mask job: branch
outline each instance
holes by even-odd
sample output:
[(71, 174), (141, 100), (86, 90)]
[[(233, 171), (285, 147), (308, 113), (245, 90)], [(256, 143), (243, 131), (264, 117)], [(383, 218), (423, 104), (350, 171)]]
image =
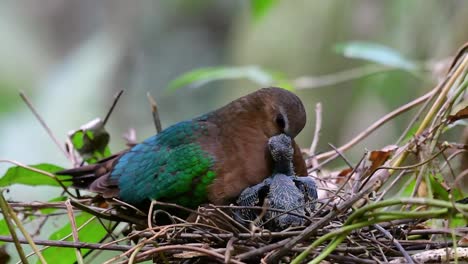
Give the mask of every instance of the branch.
[[(129, 250), (133, 248), (133, 246), (115, 245), (105, 245), (97, 243), (77, 242), (67, 241), (45, 240), (40, 240), (36, 239), (32, 241), (37, 245), (40, 245), (54, 247), (77, 248), (90, 249), (94, 249), (114, 251), (125, 251)], [(7, 242), (14, 242), (14, 239), (10, 236), (0, 236), (0, 241)], [(18, 238), (18, 242), (22, 244), (28, 244), (27, 240), (22, 238)], [(144, 250), (148, 250), (149, 248), (144, 248)]]
[(46, 131), (47, 133), (56, 145), (63, 153), (67, 159), (70, 159), (70, 156), (64, 148), (60, 142), (46, 123), (36, 110), (30, 101), (24, 93), (25, 92), (20, 91), (19, 95), (23, 100), (29, 108), (41, 125)]

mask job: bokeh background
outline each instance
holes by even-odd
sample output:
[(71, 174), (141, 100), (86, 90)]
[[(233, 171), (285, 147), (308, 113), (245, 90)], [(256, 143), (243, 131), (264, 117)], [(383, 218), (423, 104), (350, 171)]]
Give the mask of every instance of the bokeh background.
[[(388, 71), (349, 81), (307, 89), (295, 89), (296, 93), (303, 99), (309, 117), (307, 126), (297, 140), (304, 147), (309, 147), (313, 133), (315, 104), (320, 101), (323, 106), (323, 123), (319, 151), (329, 150), (328, 142), (338, 147), (384, 114), (426, 92), (435, 85), (445, 62), (468, 38), (468, 4), (463, 0), (440, 1), (436, 0), (355, 1), (323, 0), (312, 1), (298, 0), (292, 4), (286, 1), (277, 1), (262, 15), (253, 15), (251, 1), (212, 0), (194, 1), (167, 1), (85, 0), (75, 1), (55, 0), (0, 1), (0, 159), (12, 159), (27, 164), (49, 162), (66, 167), (71, 165), (53, 143), (18, 95), (18, 91), (24, 91), (59, 139), (64, 141), (68, 132), (95, 118), (104, 116), (118, 90), (126, 89), (108, 123), (112, 152), (125, 148), (122, 136), (129, 128), (136, 128), (138, 141), (155, 133), (146, 93), (150, 92), (158, 101), (163, 127), (214, 109), (240, 96), (259, 88), (259, 84), (246, 80), (228, 80), (212, 82), (197, 88), (181, 88), (175, 91), (167, 90), (168, 84), (182, 74), (201, 67), (258, 65), (280, 73), (296, 84), (304, 76), (319, 77), (353, 69), (362, 69), (368, 62), (344, 57), (334, 51), (335, 44), (353, 41), (365, 41), (378, 43), (392, 48), (423, 66), (424, 70), (420, 75), (401, 70)], [(357, 159), (365, 148), (374, 149), (393, 143), (402, 132), (411, 115), (404, 115), (386, 126), (349, 152), (350, 157)], [(46, 191), (22, 187), (9, 193), (16, 199), (39, 199), (51, 195)], [(10, 165), (1, 163), (0, 173)]]
[[(151, 92), (158, 104), (163, 127), (217, 108), (240, 96), (260, 88), (259, 84), (242, 78), (209, 82), (196, 88), (184, 87), (171, 92), (168, 87), (172, 81), (187, 72), (205, 67), (234, 67), (257, 66), (277, 73), (291, 85), (307, 107), (308, 124), (297, 140), (306, 149), (311, 143), (315, 121), (314, 104), (322, 102), (322, 130), (318, 152), (330, 150), (328, 143), (340, 146), (388, 112), (426, 92), (436, 85), (452, 55), (468, 38), (468, 5), (465, 0), (399, 0), (389, 1), (359, 0), (353, 1), (329, 0), (263, 1), (272, 3), (264, 12), (255, 11), (251, 1), (213, 0), (184, 1), (180, 0), (163, 1), (93, 0), (68, 1), (64, 0), (3, 0), (0, 4), (0, 159), (16, 160), (24, 164), (51, 163), (66, 167), (71, 166), (18, 95), (23, 90), (59, 140), (64, 142), (68, 132), (97, 117), (103, 118), (110, 106), (117, 91), (126, 89), (106, 127), (111, 134), (111, 150), (115, 152), (126, 147), (122, 136), (130, 128), (136, 128), (137, 139), (141, 140), (155, 133), (146, 93)], [(387, 69), (369, 61), (349, 58), (336, 51), (336, 45), (352, 41), (363, 41), (388, 46), (418, 65), (418, 70)], [(346, 153), (351, 160), (358, 160), (365, 149), (376, 149), (396, 142), (414, 111), (395, 119)], [(60, 194), (59, 188), (13, 186), (7, 196), (13, 200), (47, 200)], [(68, 219), (60, 219), (52, 224), (51, 231), (66, 223)], [(351, 73), (361, 77), (345, 81), (338, 81)], [(0, 169), (1, 174), (11, 165), (1, 162)]]

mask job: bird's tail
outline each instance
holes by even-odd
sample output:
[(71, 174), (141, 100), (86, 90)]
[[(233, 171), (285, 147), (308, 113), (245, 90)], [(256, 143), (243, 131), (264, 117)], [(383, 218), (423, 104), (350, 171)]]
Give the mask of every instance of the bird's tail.
[(94, 164), (90, 165), (82, 166), (81, 167), (63, 170), (61, 171), (55, 172), (56, 175), (66, 175), (71, 176), (71, 178), (62, 180), (63, 181), (70, 181), (72, 182), (72, 186), (79, 189), (89, 189), (89, 187), (95, 180), (99, 178), (99, 176), (96, 172), (98, 169), (99, 164)]
[(93, 189), (91, 185), (97, 180), (101, 177), (108, 174), (112, 169), (117, 158), (124, 152), (118, 153), (101, 160), (96, 164), (92, 164), (70, 169), (55, 172), (56, 175), (67, 175), (72, 177), (64, 181), (71, 181), (73, 187), (80, 189), (85, 189), (89, 190)]

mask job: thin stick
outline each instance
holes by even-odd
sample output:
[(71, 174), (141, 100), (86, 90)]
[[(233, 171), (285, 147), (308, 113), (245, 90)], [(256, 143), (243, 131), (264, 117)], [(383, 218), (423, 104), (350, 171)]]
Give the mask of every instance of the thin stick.
[(406, 261), (406, 263), (413, 264), (414, 264), (414, 262), (410, 255), (408, 253), (402, 246), (391, 234), (391, 233), (386, 230), (381, 226), (379, 224), (375, 224), (374, 227), (382, 233), (393, 242), (393, 243), (402, 254), (404, 257)]
[[(425, 116), (423, 120), (419, 126), (417, 131), (415, 132), (415, 136), (421, 135), (424, 131), (430, 124), (432, 120), (445, 101), (448, 93), (451, 89), (456, 80), (460, 77), (468, 65), (468, 55), (464, 55), (463, 59), (458, 67), (453, 69), (453, 74), (448, 76), (448, 80), (444, 84), (434, 103), (427, 114)], [(409, 154), (409, 152), (405, 150), (391, 166), (397, 167), (401, 165)], [(437, 88), (432, 91), (438, 90)]]
[[(322, 122), (322, 106), (320, 102), (316, 104), (315, 110), (316, 116), (316, 120), (314, 134), (313, 140), (310, 147), (309, 152), (309, 156), (313, 157), (315, 154), (319, 139), (320, 135), (321, 128)], [(311, 162), (313, 167), (317, 167), (318, 164), (317, 159), (313, 158)]]
[(56, 136), (54, 135), (52, 131), (39, 114), (34, 107), (23, 91), (20, 91), (19, 94), (22, 99), (23, 100), (34, 115), (41, 125), (46, 131), (49, 136), (60, 150), (61, 150), (67, 159), (70, 159), (69, 155)]
[(298, 89), (308, 89), (334, 85), (348, 81), (365, 77), (380, 73), (391, 71), (398, 70), (397, 68), (392, 68), (390, 67), (372, 64), (343, 71), (331, 74), (316, 77), (306, 76), (300, 77), (294, 80), (294, 86)]
[[(332, 149), (336, 151), (336, 152), (343, 160), (348, 166), (351, 169), (355, 168), (354, 167), (351, 163), (351, 161), (345, 157), (343, 153), (332, 144), (330, 143), (327, 144), (332, 148)], [(367, 155), (367, 150), (366, 153)]]
[[(79, 240), (76, 223), (75, 218), (73, 212), (73, 208), (71, 204), (71, 203), (69, 198), (65, 203), (65, 204), (67, 208), (67, 212), (70, 222), (72, 230), (72, 235), (74, 242), (79, 242)], [(78, 264), (83, 264), (84, 262), (83, 257), (79, 248), (75, 248), (75, 252)]]
[(11, 216), (9, 212), (8, 205), (3, 195), (3, 193), (4, 189), (0, 189), (0, 207), (3, 213), (4, 218), (8, 229), (11, 235), (11, 241), (14, 242), (17, 251), (20, 258), (22, 262), (26, 264), (29, 263), (26, 257), (22, 247), (21, 248), (20, 240), (17, 235), (12, 222), (11, 220)]
[[(437, 93), (438, 92), (434, 92), (424, 103), (419, 109), (416, 114), (409, 123), (405, 129), (396, 142), (395, 145), (399, 145), (405, 138), (405, 137), (413, 126), (420, 118), (422, 114), (426, 109), (429, 105), (429, 104), (435, 96)], [(441, 84), (437, 86), (434, 90), (438, 91), (442, 86), (443, 82)]]
[[(14, 211), (11, 207), (7, 205), (11, 217), (14, 221), (16, 225), (20, 230), (23, 235), (28, 242), (31, 247), (41, 263), (46, 264), (47, 262), (34, 242), (32, 238), (28, 232), (24, 227)], [(2, 199), (4, 199), (3, 194), (0, 194), (2, 197)]]
[[(163, 246), (156, 248), (151, 249), (146, 251), (138, 256), (138, 260), (142, 260), (141, 259), (158, 252), (179, 250), (190, 251), (199, 252), (218, 260), (223, 261), (224, 261), (225, 256), (221, 254), (205, 248), (191, 246), (183, 245), (169, 245), (167, 246)], [(237, 264), (241, 264), (245, 262), (243, 262), (232, 259), (231, 258), (231, 263)]]
[(107, 122), (116, 105), (124, 91), (123, 89), (118, 92), (117, 93), (114, 97), (113, 103), (112, 104), (110, 108), (107, 113), (103, 122), (103, 124), (104, 126)]
[[(68, 241), (48, 240), (33, 240), (36, 245), (41, 245), (51, 247), (77, 248), (96, 249), (100, 250), (119, 251), (126, 251), (131, 249), (135, 246), (113, 245), (104, 245), (99, 243), (77, 242)], [(15, 242), (14, 238), (10, 236), (0, 236), (0, 241), (7, 242)], [(17, 241), (22, 244), (27, 244), (29, 243), (26, 239), (20, 238)], [(144, 249), (147, 250), (148, 248)]]
[(448, 147), (444, 146), (436, 153), (431, 156), (427, 159), (418, 163), (406, 166), (398, 166), (400, 167), (392, 166), (381, 166), (375, 169), (375, 171), (370, 174), (372, 174), (376, 172), (378, 170), (402, 170), (407, 170), (419, 167), (428, 163), (439, 156), (439, 155), (443, 153), (447, 148)]
[(157, 104), (155, 100), (151, 95), (150, 92), (147, 92), (147, 97), (151, 107), (152, 112), (153, 120), (157, 133), (160, 133), (162, 130), (162, 128), (158, 110)]
[(225, 256), (224, 261), (225, 263), (229, 263), (231, 259), (232, 255), (231, 254), (234, 249), (233, 243), (237, 241), (237, 238), (235, 237), (232, 238), (228, 240), (230, 241), (227, 242)]
[[(79, 231), (96, 218), (97, 217), (93, 216), (84, 223), (79, 227), (76, 229)], [(47, 245), (39, 250), (42, 251), (43, 251), (55, 245), (51, 245), (47, 244), (49, 242), (53, 242), (49, 240), (39, 240), (39, 241), (46, 242), (41, 245), (45, 245)], [(72, 236), (72, 234), (69, 234), (57, 241), (53, 241), (54, 242), (62, 242)], [(38, 240), (34, 240), (33, 240), (35, 244), (36, 244), (40, 245), (41, 243), (38, 242)], [(2, 239), (3, 239), (1, 235), (0, 238), (0, 242), (1, 241), (10, 241), (8, 240), (1, 240)], [(63, 247), (71, 247), (73, 248), (75, 246), (70, 246), (64, 245)], [(33, 255), (33, 253), (31, 253), (26, 256), (28, 257)], [(87, 244), (86, 242), (79, 242), (81, 243)], [(63, 246), (60, 246), (56, 245), (57, 247), (61, 247)], [(22, 243), (23, 243), (21, 239), (20, 241)], [(85, 246), (82, 248), (86, 248)], [(103, 244), (98, 244), (101, 245)]]
[[(344, 145), (338, 148), (342, 152), (347, 150), (365, 138), (375, 130), (377, 129), (387, 122), (400, 114), (405, 112), (418, 105), (424, 102), (428, 99), (432, 97), (432, 96), (437, 90), (436, 88), (430, 92), (402, 106), (389, 113), (377, 121), (354, 138)], [(332, 150), (318, 155), (315, 158), (319, 160), (323, 159), (328, 158), (335, 155), (336, 151)]]

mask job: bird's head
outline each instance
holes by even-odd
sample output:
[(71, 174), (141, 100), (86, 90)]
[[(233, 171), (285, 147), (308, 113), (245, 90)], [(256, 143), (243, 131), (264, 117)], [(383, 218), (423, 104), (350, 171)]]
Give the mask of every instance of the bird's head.
[[(205, 117), (221, 125), (219, 126), (240, 129), (251, 128), (261, 130), (267, 138), (283, 133), (293, 138), (297, 136), (304, 127), (306, 122), (306, 113), (303, 105), (300, 99), (294, 93), (281, 88), (272, 87), (268, 88), (263, 88), (233, 101), (224, 107), (213, 112)], [(232, 124), (228, 127), (226, 124)]]
[(272, 125), (270, 126), (271, 136), (281, 133), (283, 133), (293, 138), (297, 136), (304, 127), (306, 123), (306, 113), (302, 101), (293, 93), (284, 89), (273, 87), (269, 88), (265, 88), (258, 91), (259, 95), (265, 103), (267, 111), (268, 117)]
[(293, 154), (294, 156), (294, 151), (291, 138), (285, 134), (280, 134), (269, 138), (268, 143), (268, 147), (271, 154), (272, 158), (276, 165), (277, 164), (285, 164), (287, 165), (292, 164)]

